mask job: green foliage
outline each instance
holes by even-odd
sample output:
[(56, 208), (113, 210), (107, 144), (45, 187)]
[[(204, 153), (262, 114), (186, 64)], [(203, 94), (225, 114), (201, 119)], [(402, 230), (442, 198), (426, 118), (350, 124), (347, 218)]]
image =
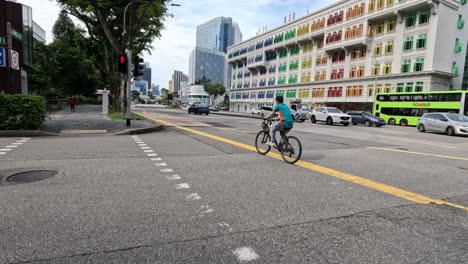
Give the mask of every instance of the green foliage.
[(92, 104), (96, 105), (100, 104), (98, 98), (94, 97), (80, 96), (76, 96), (75, 99), (77, 104)]
[(132, 90), (132, 97), (134, 100), (138, 98), (140, 96), (140, 92), (137, 90)]
[(69, 95), (81, 95), (90, 96), (94, 94), (99, 83), (100, 76), (96, 68), (99, 63), (92, 56), (85, 52), (88, 41), (84, 35), (84, 31), (78, 27), (76, 27), (66, 13), (62, 12), (54, 25), (53, 31), (54, 37), (54, 42), (50, 44), (46, 45), (42, 43), (38, 43), (34, 46), (33, 53), (35, 60), (35, 64), (31, 76), (31, 88), (41, 95), (48, 95), (53, 94), (61, 97), (65, 97)]
[(211, 96), (212, 96), (215, 98), (220, 95), (224, 94), (226, 90), (224, 86), (220, 84), (213, 84), (210, 82), (208, 82), (204, 84), (204, 91)]
[(35, 129), (40, 128), (44, 123), (46, 115), (46, 105), (44, 100), (41, 96), (21, 95), (8, 95), (0, 92), (0, 130), (12, 130)]

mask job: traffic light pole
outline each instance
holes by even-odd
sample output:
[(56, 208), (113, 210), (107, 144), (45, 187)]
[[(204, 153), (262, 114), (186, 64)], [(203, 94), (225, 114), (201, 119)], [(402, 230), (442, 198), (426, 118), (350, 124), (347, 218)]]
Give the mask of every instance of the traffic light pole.
[[(127, 62), (127, 94), (126, 101), (127, 99), (126, 116), (126, 126), (129, 127), (131, 126), (131, 89), (132, 69), (132, 64), (130, 59), (128, 59)], [(127, 58), (132, 58), (132, 52), (131, 50), (127, 50)]]

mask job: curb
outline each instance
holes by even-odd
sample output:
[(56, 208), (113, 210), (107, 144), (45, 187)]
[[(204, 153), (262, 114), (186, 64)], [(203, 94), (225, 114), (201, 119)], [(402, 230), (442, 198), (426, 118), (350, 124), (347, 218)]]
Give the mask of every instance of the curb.
[(234, 114), (227, 114), (216, 112), (210, 112), (210, 114), (224, 116), (229, 116), (240, 117), (254, 119), (262, 119), (262, 117), (257, 115), (250, 115)]
[(53, 136), (59, 136), (59, 134), (58, 134), (47, 132), (40, 130), (0, 130), (0, 137), (34, 137)]
[(146, 128), (129, 129), (116, 133), (110, 135), (127, 135), (142, 134), (151, 133), (161, 131), (164, 127), (164, 126), (160, 124), (158, 125)]

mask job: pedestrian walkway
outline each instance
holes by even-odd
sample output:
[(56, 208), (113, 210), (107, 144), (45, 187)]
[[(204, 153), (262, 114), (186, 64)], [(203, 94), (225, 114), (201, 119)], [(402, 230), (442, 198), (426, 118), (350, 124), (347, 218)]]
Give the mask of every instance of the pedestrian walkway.
[[(89, 134), (107, 134), (118, 133), (127, 129), (125, 120), (112, 120), (106, 115), (101, 115), (101, 106), (97, 105), (76, 105), (76, 112), (72, 112), (68, 109), (54, 113), (48, 116), (45, 126), (43, 129), (48, 132), (64, 135)], [(154, 124), (145, 120), (132, 120), (132, 125), (130, 129), (149, 128), (155, 125)]]

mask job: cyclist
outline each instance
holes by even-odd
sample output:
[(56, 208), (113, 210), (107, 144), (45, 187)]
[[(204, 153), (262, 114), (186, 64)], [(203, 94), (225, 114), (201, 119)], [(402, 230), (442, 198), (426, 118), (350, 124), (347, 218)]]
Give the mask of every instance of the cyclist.
[(275, 147), (275, 142), (276, 142), (275, 138), (276, 132), (282, 129), (283, 130), (289, 130), (293, 128), (293, 120), (291, 116), (291, 113), (288, 106), (284, 104), (284, 100), (282, 96), (277, 96), (276, 99), (276, 104), (277, 104), (273, 110), (273, 113), (265, 119), (273, 119), (273, 118), (277, 112), (278, 116), (279, 122), (276, 122), (272, 123), (270, 130), (270, 135), (271, 141), (266, 144), (272, 147)]

